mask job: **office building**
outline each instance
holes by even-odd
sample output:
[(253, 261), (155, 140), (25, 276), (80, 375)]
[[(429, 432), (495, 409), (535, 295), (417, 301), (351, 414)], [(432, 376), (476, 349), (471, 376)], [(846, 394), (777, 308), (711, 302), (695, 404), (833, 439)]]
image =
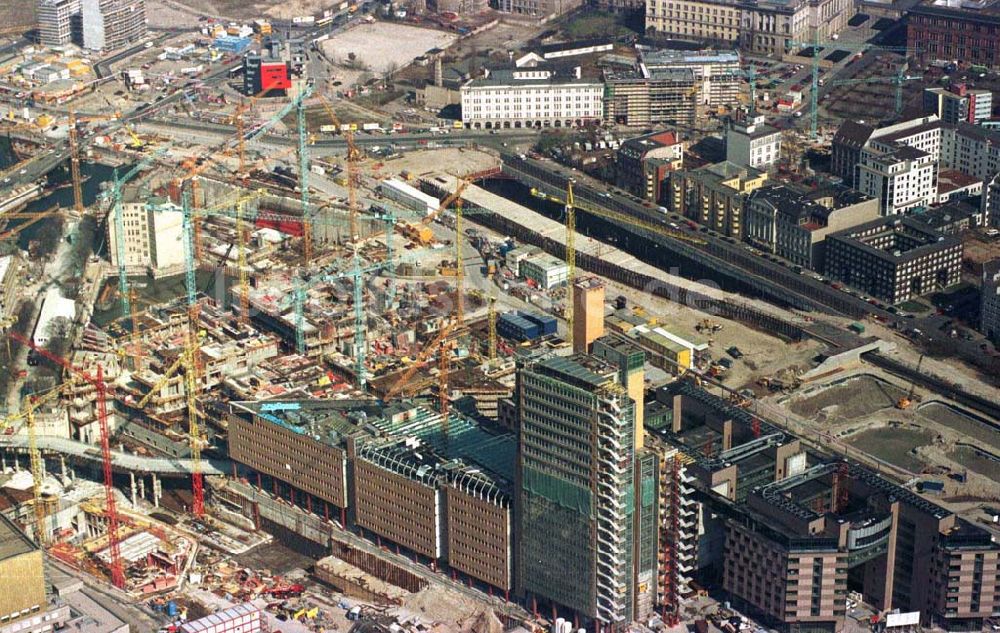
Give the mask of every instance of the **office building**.
[(606, 88), (604, 103), (604, 120), (610, 124), (634, 126), (645, 126), (657, 123), (664, 123), (693, 126), (697, 111), (697, 95), (699, 90), (694, 71), (690, 68), (677, 68), (650, 70), (638, 63), (632, 68), (609, 70), (604, 73), (604, 84)]
[(983, 188), (981, 198), (981, 225), (985, 227), (994, 227), (1000, 225), (1000, 171), (994, 176), (986, 180), (983, 184)]
[(825, 274), (887, 304), (897, 304), (933, 291), (944, 289), (960, 281), (962, 251), (962, 240), (955, 236), (944, 236), (905, 216), (882, 218), (826, 236)]
[(107, 225), (108, 237), (108, 251), (112, 266), (120, 266), (119, 239), (123, 244), (125, 270), (129, 274), (148, 274), (154, 277), (159, 277), (177, 274), (184, 270), (185, 262), (183, 239), (183, 211), (165, 198), (146, 197), (139, 188), (128, 188), (125, 192), (122, 208), (122, 227), (125, 236), (119, 236), (113, 209)]
[(541, 601), (596, 622), (599, 627), (621, 626), (636, 619), (635, 528), (634, 479), (635, 460), (634, 405), (619, 382), (619, 369), (592, 355), (578, 354), (568, 357), (524, 358), (519, 368), (516, 394), (520, 423), (515, 511), (518, 537), (517, 590), (536, 604)]
[(962, 122), (944, 130), (942, 136), (941, 162), (942, 166), (959, 171), (978, 180), (990, 183), (1000, 172), (1000, 130), (990, 130), (977, 125)]
[(925, 113), (935, 114), (945, 123), (954, 125), (960, 122), (976, 124), (992, 117), (992, 94), (989, 90), (971, 89), (964, 83), (958, 83), (945, 88), (937, 87), (925, 88), (923, 92), (923, 109)]
[(438, 413), (406, 402), (387, 407), (370, 401), (307, 401), (284, 403), (248, 402), (235, 404), (229, 420), (230, 455), (248, 472), (248, 479), (289, 497), (294, 503), (326, 518), (339, 518), (342, 525), (360, 528), (381, 542), (390, 542), (427, 562), (444, 563), (459, 572), (507, 593), (512, 588), (515, 538), (511, 500), (516, 451), (515, 435), (485, 430), (469, 418), (452, 412), (446, 423)]
[(684, 147), (675, 131), (663, 131), (649, 134), (624, 141), (616, 154), (615, 174), (617, 186), (639, 197), (652, 202), (659, 202), (665, 193), (663, 186), (671, 172), (678, 170), (683, 166), (683, 155)]
[(982, 275), (979, 331), (996, 343), (1000, 345), (1000, 258), (984, 263)]
[(858, 168), (862, 161), (862, 150), (874, 146), (880, 153), (887, 153), (900, 146), (909, 146), (928, 153), (935, 163), (942, 157), (942, 140), (944, 127), (937, 115), (928, 115), (906, 120), (880, 128), (850, 120), (841, 124), (833, 139), (831, 150), (831, 172), (844, 179), (844, 184), (857, 188), (858, 184)]
[(697, 89), (695, 96), (697, 105), (713, 108), (733, 108), (739, 105), (739, 101), (742, 78), (739, 52), (731, 50), (713, 50), (689, 51), (662, 49), (664, 50), (641, 51), (639, 57), (640, 64), (652, 75), (662, 71), (675, 70), (691, 70)]
[[(719, 583), (732, 605), (768, 629), (786, 632), (800, 631), (833, 632), (845, 629), (848, 595), (853, 590), (877, 610), (913, 613), (923, 627), (937, 626), (949, 631), (980, 631), (998, 604), (998, 546), (987, 532), (862, 466), (816, 454), (766, 420), (686, 382), (680, 380), (657, 391), (646, 415), (651, 447), (659, 444), (676, 449), (682, 458), (674, 464), (693, 511), (680, 523), (696, 530), (697, 538), (683, 539), (673, 525), (661, 540), (661, 561), (676, 559), (668, 543), (684, 542), (685, 574)], [(670, 483), (663, 480), (670, 466), (661, 469), (661, 486)], [(666, 499), (667, 507), (682, 505)]]
[(887, 151), (882, 151), (873, 145), (862, 150), (858, 174), (857, 189), (878, 200), (882, 215), (890, 216), (902, 214), (913, 209), (926, 207), (937, 201), (937, 171), (938, 165), (931, 154), (911, 146), (896, 145)]
[(290, 63), (280, 57), (273, 57), (265, 53), (250, 52), (244, 56), (244, 94), (251, 96), (255, 95), (268, 96), (285, 96), (291, 87), (291, 72)]
[(758, 248), (788, 260), (794, 264), (813, 270), (823, 270), (825, 238), (831, 233), (852, 227), (879, 218), (879, 205), (875, 199), (855, 190), (841, 186), (805, 193), (794, 190), (784, 185), (772, 185), (759, 188), (749, 195), (746, 210), (746, 240)]
[(532, 282), (538, 287), (544, 290), (550, 290), (567, 282), (569, 271), (568, 266), (564, 261), (546, 253), (542, 253), (524, 258), (519, 265), (520, 276)]
[(619, 382), (636, 406), (634, 418), (634, 443), (637, 450), (643, 448), (644, 444), (645, 361), (647, 356), (643, 349), (623, 335), (616, 333), (612, 333), (596, 339), (591, 347), (592, 354), (619, 368)]
[(499, 12), (512, 14), (518, 16), (536, 17), (540, 19), (561, 15), (582, 5), (582, 0), (497, 0), (496, 8)]
[(82, 43), (82, 5), (81, 0), (39, 0), (36, 11), (38, 34), (40, 43), (47, 46), (62, 46), (72, 43)]
[(47, 604), (46, 597), (42, 550), (32, 541), (10, 520), (0, 513), (0, 630), (18, 623), (11, 631), (18, 630), (35, 631), (29, 620), (44, 613)]
[(729, 120), (726, 130), (726, 160), (736, 165), (767, 171), (776, 167), (780, 158), (781, 140), (781, 131), (767, 124), (763, 115), (742, 110), (737, 112), (737, 116)]
[(99, 51), (117, 50), (144, 39), (147, 34), (147, 24), (145, 8), (145, 0), (82, 0), (82, 16), (83, 46), (88, 49)]
[(782, 56), (800, 47), (801, 43), (816, 40), (825, 41), (844, 28), (855, 13), (855, 4), (846, 0), (821, 0), (814, 2), (799, 0), (791, 2), (731, 0), (652, 0), (646, 3), (645, 25), (647, 34), (654, 38), (676, 39), (701, 41), (720, 46), (735, 47), (752, 54)]
[(487, 69), (483, 77), (471, 80), (461, 87), (462, 118), (465, 125), (476, 129), (550, 127), (578, 127), (602, 120), (604, 87), (600, 81), (583, 78), (579, 67), (569, 67), (551, 64), (532, 67)]
[(767, 182), (767, 172), (725, 161), (692, 170), (683, 170), (670, 173), (669, 188), (666, 203), (670, 211), (704, 225), (726, 236), (742, 239), (744, 232), (744, 212), (747, 196)]
[(598, 277), (586, 276), (575, 280), (573, 286), (573, 350), (577, 353), (585, 353), (590, 351), (593, 342), (604, 335), (605, 331), (604, 321), (605, 313), (605, 285)]
[(957, 2), (945, 0), (923, 0), (907, 10), (906, 33), (906, 43), (916, 54), (922, 64), (937, 59), (958, 59), (965, 63), (995, 69), (1000, 68), (1000, 5), (990, 2)]

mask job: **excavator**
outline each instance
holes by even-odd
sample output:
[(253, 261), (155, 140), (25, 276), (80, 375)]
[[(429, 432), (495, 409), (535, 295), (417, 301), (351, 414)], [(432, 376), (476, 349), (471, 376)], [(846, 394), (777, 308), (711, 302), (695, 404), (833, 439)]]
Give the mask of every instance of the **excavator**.
[[(902, 410), (906, 410), (910, 408), (914, 401), (914, 394), (916, 383), (915, 379), (911, 382), (911, 386), (907, 395), (899, 399), (896, 404), (896, 408)], [(915, 372), (919, 373), (924, 357), (921, 353)]]

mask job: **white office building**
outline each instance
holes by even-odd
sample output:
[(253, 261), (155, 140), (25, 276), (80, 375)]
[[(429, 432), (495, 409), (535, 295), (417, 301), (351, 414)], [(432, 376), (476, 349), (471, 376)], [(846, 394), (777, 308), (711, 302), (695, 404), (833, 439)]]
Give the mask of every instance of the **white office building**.
[[(124, 255), (125, 269), (130, 274), (149, 274), (155, 277), (177, 274), (185, 270), (185, 260), (183, 240), (183, 213), (181, 208), (165, 199), (152, 197), (147, 200), (135, 200), (135, 189), (125, 195), (133, 199), (123, 202), (122, 213)], [(108, 246), (111, 262), (114, 267), (119, 266), (119, 238), (113, 208), (108, 220)]]
[(487, 70), (484, 77), (471, 80), (461, 88), (462, 119), (465, 125), (476, 129), (566, 127), (580, 126), (598, 122), (603, 118), (604, 85), (601, 81), (581, 78), (579, 67), (563, 70), (542, 66), (526, 68), (510, 68)]
[(1000, 171), (1000, 130), (991, 130), (967, 123), (960, 123), (956, 126), (945, 129), (942, 138), (942, 165), (959, 171), (974, 178), (988, 182), (992, 181)]
[(36, 11), (39, 40), (41, 44), (48, 46), (61, 46), (69, 44), (79, 37), (82, 4), (80, 0), (39, 0)]
[(889, 151), (883, 151), (873, 146), (865, 148), (861, 153), (861, 162), (859, 166), (858, 190), (877, 199), (883, 216), (902, 214), (917, 207), (925, 207), (936, 201), (937, 191), (937, 163), (929, 153), (913, 147), (903, 145), (889, 148)]
[(691, 69), (697, 87), (697, 104), (711, 107), (733, 107), (738, 106), (742, 81), (739, 52), (735, 50), (708, 50), (699, 51), (659, 50), (640, 53), (641, 66), (649, 73), (654, 74), (658, 71)]
[(773, 169), (780, 159), (781, 131), (765, 123), (765, 116), (752, 112), (741, 111), (734, 120), (730, 121), (726, 131), (726, 160), (737, 165), (765, 171)]
[(83, 46), (88, 49), (99, 51), (120, 49), (139, 41), (147, 35), (147, 24), (145, 6), (145, 0), (82, 0), (82, 16)]

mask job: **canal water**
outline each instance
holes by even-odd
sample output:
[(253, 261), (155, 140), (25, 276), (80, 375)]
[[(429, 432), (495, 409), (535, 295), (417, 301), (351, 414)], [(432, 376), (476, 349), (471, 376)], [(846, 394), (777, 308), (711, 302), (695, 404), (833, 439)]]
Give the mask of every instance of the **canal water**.
[[(106, 258), (107, 227), (103, 223), (99, 225), (92, 217), (87, 216), (78, 222), (66, 222), (65, 238), (75, 245), (72, 255), (74, 272), (79, 275), (86, 260), (93, 255)], [(130, 277), (130, 281), (136, 292), (140, 309), (184, 296), (186, 292), (183, 274), (154, 280), (147, 276)], [(56, 204), (65, 209), (73, 207), (73, 194), (68, 163), (48, 174), (47, 194), (27, 205), (23, 212), (42, 212)], [(114, 168), (101, 164), (82, 162), (81, 167), (83, 201), (86, 206), (94, 205), (105, 184), (113, 178)], [(199, 291), (215, 299), (226, 307), (230, 306), (228, 289), (232, 284), (232, 279), (209, 271), (198, 271), (196, 278)], [(31, 241), (36, 239), (41, 232), (51, 228), (51, 224), (59, 220), (55, 217), (42, 220), (25, 229), (16, 237), (19, 249), (27, 249)], [(96, 305), (92, 320), (96, 325), (102, 326), (121, 317), (121, 301), (113, 300), (100, 308)], [(0, 141), (0, 171), (16, 164), (17, 160), (8, 138), (2, 137)], [(118, 171), (125, 173), (132, 167), (123, 165)], [(108, 278), (108, 284), (117, 284), (117, 277)], [(17, 222), (10, 222), (10, 228), (17, 227)]]

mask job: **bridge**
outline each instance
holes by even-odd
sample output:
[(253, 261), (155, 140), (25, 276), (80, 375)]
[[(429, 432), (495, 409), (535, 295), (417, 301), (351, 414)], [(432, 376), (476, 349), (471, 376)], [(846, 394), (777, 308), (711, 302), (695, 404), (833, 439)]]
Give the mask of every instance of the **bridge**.
[[(193, 460), (189, 459), (136, 455), (112, 450), (111, 455), (114, 470), (122, 472), (151, 473), (166, 477), (178, 477), (190, 475), (193, 470)], [(98, 446), (65, 438), (50, 436), (38, 436), (37, 441), (38, 448), (43, 454), (47, 453), (60, 454), (79, 462), (87, 462), (97, 465), (101, 464), (101, 451)], [(28, 452), (28, 437), (24, 435), (0, 436), (0, 451)], [(231, 463), (226, 460), (217, 460), (201, 459), (201, 471), (205, 476), (221, 475), (231, 472)]]

